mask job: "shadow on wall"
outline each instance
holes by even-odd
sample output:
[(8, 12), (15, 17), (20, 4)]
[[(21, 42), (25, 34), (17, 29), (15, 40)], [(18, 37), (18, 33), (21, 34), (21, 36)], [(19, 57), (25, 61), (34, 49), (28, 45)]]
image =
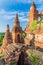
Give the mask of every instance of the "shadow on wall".
[(30, 46), (34, 46), (33, 47), (35, 46), (34, 41), (35, 43), (35, 34), (33, 34), (33, 37), (30, 41)]
[(25, 56), (23, 51), (22, 51), (19, 57), (19, 59), (17, 65), (26, 65), (24, 64), (25, 58)]

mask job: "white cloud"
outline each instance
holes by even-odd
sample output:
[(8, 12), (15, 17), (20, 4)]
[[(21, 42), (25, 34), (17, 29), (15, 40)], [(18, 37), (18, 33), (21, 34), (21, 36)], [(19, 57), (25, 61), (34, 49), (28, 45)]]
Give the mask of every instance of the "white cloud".
[(12, 11), (8, 12), (10, 11), (6, 11), (3, 9), (1, 10), (0, 11), (0, 19), (6, 20), (10, 20), (15, 18), (17, 12), (20, 20), (21, 21), (27, 21), (27, 13), (29, 12), (24, 12), (20, 11), (22, 12), (16, 11)]
[[(22, 12), (16, 11), (7, 11), (3, 9), (1, 10), (0, 11), (0, 33), (2, 30), (2, 32), (6, 30), (6, 25), (9, 24), (10, 25), (10, 29), (12, 29), (13, 24), (16, 14), (17, 12), (18, 14), (20, 23), (23, 22), (23, 23), (27, 22), (28, 19), (27, 14), (29, 12), (25, 12), (21, 11)], [(22, 26), (22, 25), (21, 24), (21, 26)], [(24, 27), (25, 27), (25, 26), (24, 25)]]
[(19, 19), (22, 23), (24, 21), (25, 22), (26, 21), (27, 23), (28, 19), (27, 17), (19, 17)]

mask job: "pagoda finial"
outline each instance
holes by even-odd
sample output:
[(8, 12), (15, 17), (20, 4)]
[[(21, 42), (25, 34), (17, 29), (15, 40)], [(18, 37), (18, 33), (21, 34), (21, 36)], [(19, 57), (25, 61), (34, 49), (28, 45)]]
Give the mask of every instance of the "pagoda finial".
[(9, 30), (9, 24), (7, 24), (6, 29), (7, 30)]
[(15, 21), (16, 20), (18, 20), (18, 13), (16, 13)]
[(15, 21), (14, 22), (14, 26), (20, 25), (19, 24), (18, 14), (16, 13)]
[(16, 18), (18, 18), (18, 13), (16, 13)]
[(33, 5), (36, 3), (32, 2), (32, 6)]
[(32, 2), (32, 7), (33, 5), (36, 9), (35, 3), (33, 2)]

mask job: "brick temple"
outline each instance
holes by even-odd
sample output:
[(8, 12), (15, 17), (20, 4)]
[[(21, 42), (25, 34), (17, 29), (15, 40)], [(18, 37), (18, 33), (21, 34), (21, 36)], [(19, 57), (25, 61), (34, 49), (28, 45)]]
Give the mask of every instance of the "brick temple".
[[(43, 37), (42, 39), (43, 33), (43, 23), (41, 23), (41, 28), (39, 23), (38, 22), (36, 29), (34, 31), (31, 31), (30, 27), (32, 23), (34, 20), (38, 20), (39, 16), (42, 20), (43, 18), (43, 10), (39, 15), (39, 13), (34, 2), (32, 2), (32, 4), (30, 8), (30, 11), (28, 15), (28, 22), (24, 31), (22, 29), (20, 25), (19, 18), (18, 19), (18, 14), (16, 14), (16, 15), (13, 28), (12, 29), (11, 34), (10, 31), (9, 25), (7, 25), (6, 30), (5, 36), (4, 36), (2, 48), (3, 46), (4, 48), (9, 44), (13, 43), (14, 44), (19, 43), (31, 45), (33, 45), (34, 42), (34, 45), (39, 47), (43, 48)], [(23, 32), (26, 33), (26, 36), (23, 40), (22, 37)], [(39, 28), (40, 26), (40, 30), (38, 30)], [(32, 32), (32, 34), (30, 33)], [(30, 44), (30, 43), (31, 43), (32, 44)]]

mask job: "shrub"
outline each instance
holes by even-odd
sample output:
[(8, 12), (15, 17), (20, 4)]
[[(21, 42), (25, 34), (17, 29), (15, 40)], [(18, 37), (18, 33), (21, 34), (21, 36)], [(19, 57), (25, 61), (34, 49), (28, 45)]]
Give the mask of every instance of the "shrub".
[(41, 23), (43, 23), (43, 20), (41, 20)]
[(26, 34), (24, 32), (22, 35), (23, 40), (25, 38)]
[(10, 65), (14, 65), (14, 62), (12, 61), (10, 61)]
[(31, 61), (32, 61), (34, 65), (38, 65), (39, 63), (38, 57), (36, 53), (32, 50), (30, 50), (30, 53), (29, 57)]
[(31, 29), (32, 31), (35, 30), (36, 26), (37, 26), (38, 22), (37, 20), (34, 20), (31, 25)]

